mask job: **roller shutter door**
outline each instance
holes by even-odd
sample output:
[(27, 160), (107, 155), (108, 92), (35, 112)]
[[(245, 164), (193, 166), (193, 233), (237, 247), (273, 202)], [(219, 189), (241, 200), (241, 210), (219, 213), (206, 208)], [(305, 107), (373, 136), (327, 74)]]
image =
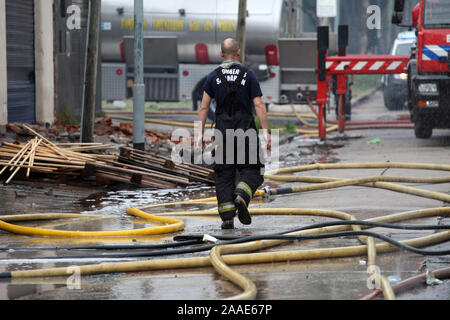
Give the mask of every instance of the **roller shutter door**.
[(8, 93), (8, 120), (10, 123), (15, 122), (20, 122), (31, 123), (35, 122), (35, 64), (34, 41), (34, 5), (33, 0), (6, 0), (6, 18), (7, 40), (7, 59)]

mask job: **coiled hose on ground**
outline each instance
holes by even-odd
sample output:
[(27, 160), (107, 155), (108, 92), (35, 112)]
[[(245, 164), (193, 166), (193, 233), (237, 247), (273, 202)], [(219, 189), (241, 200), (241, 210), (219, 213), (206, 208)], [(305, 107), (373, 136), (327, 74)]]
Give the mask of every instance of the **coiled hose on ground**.
[[(370, 274), (371, 278), (380, 280), (381, 289), (386, 299), (395, 299), (395, 294), (388, 280), (382, 275), (376, 273), (376, 268), (370, 268), (375, 265), (376, 254), (395, 250), (399, 248), (416, 250), (417, 254), (433, 254), (433, 251), (421, 251), (416, 249), (450, 240), (450, 231), (445, 231), (414, 239), (403, 241), (399, 244), (386, 242), (375, 244), (374, 237), (379, 235), (362, 231), (361, 227), (365, 227), (372, 222), (392, 223), (419, 218), (450, 215), (450, 207), (441, 207), (393, 214), (366, 220), (358, 224), (351, 224), (357, 218), (344, 212), (329, 210), (291, 208), (259, 209), (249, 209), (252, 215), (266, 214), (271, 215), (303, 215), (322, 216), (345, 220), (340, 224), (325, 226), (315, 226), (311, 229), (301, 229), (281, 235), (269, 235), (260, 239), (254, 238), (229, 240), (242, 243), (228, 243), (211, 245), (210, 257), (201, 257), (110, 263), (79, 266), (82, 275), (102, 273), (127, 272), (212, 266), (219, 273), (240, 287), (244, 291), (232, 299), (253, 299), (257, 293), (257, 288), (251, 280), (231, 269), (230, 265), (289, 261), (367, 255)], [(450, 203), (450, 195), (399, 185), (392, 182), (409, 183), (439, 183), (450, 182), (450, 177), (430, 178), (396, 177), (380, 176), (355, 179), (325, 178), (297, 176), (294, 173), (312, 170), (378, 168), (394, 168), (450, 171), (450, 166), (446, 165), (403, 163), (357, 163), (353, 164), (319, 164), (281, 169), (266, 173), (266, 178), (274, 181), (315, 183), (311, 185), (257, 191), (256, 196), (314, 191), (353, 185), (380, 188), (438, 200)], [(167, 213), (154, 216), (143, 211), (157, 206), (153, 205), (139, 208), (129, 208), (127, 214), (170, 224), (166, 226), (136, 230), (91, 232), (50, 230), (39, 228), (20, 227), (7, 222), (17, 221), (21, 216), (8, 216), (0, 224), (0, 229), (17, 234), (77, 237), (103, 236), (105, 237), (135, 234), (151, 234), (173, 232), (184, 228), (183, 221), (163, 216), (189, 216), (218, 215), (216, 210), (192, 212)], [(308, 237), (333, 237), (344, 232), (357, 236), (361, 246), (270, 252), (255, 252), (260, 250), (291, 242), (294, 239), (304, 239)], [(11, 278), (59, 276), (67, 276), (67, 268), (52, 268), (46, 269), (16, 271), (0, 273), (0, 277)], [(215, 198), (209, 198), (178, 203), (212, 203)], [(435, 254), (449, 254), (445, 250)], [(45, 219), (46, 215), (35, 218)], [(63, 215), (66, 219), (74, 216)]]

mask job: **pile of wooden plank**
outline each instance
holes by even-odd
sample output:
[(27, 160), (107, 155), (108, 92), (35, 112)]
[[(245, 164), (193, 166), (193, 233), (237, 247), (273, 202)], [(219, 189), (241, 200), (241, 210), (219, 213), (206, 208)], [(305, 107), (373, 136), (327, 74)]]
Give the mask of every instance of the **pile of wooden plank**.
[(4, 142), (0, 148), (0, 176), (6, 172), (10, 173), (4, 184), (9, 184), (19, 171), (21, 169), (26, 169), (26, 177), (29, 177), (31, 172), (35, 172), (53, 174), (62, 174), (69, 175), (74, 172), (81, 172), (84, 168), (87, 162), (91, 161), (99, 163), (106, 163), (105, 161), (117, 159), (117, 156), (111, 155), (93, 154), (81, 153), (106, 149), (114, 147), (95, 143), (91, 144), (56, 144), (48, 140), (27, 125), (22, 126), (36, 137), (23, 144), (16, 144)]
[(214, 184), (214, 171), (211, 169), (205, 168), (201, 166), (190, 164), (184, 164), (186, 163), (179, 164), (172, 161), (170, 157), (150, 153), (126, 147), (121, 147), (119, 161), (127, 164), (151, 170), (155, 170), (165, 174), (187, 178), (191, 182), (200, 182), (210, 184)]
[(119, 162), (115, 161), (109, 161), (105, 164), (100, 163), (88, 162), (84, 171), (84, 175), (90, 176), (95, 175), (99, 184), (115, 181), (133, 184), (141, 187), (156, 188), (166, 188), (185, 187), (192, 182), (198, 182), (212, 184), (214, 183), (214, 174), (213, 170), (190, 164), (178, 164), (173, 162), (169, 157), (152, 153), (142, 151), (127, 147), (121, 147), (120, 150)]
[(107, 184), (115, 182), (125, 183), (148, 188), (168, 188), (185, 187), (191, 182), (214, 183), (214, 175), (213, 170), (190, 164), (176, 164), (168, 157), (141, 151), (126, 147), (120, 148), (120, 156), (91, 153), (116, 147), (95, 143), (82, 144), (66, 143), (57, 144), (50, 141), (28, 126), (23, 124), (24, 129), (36, 136), (26, 143), (17, 144), (5, 142), (0, 146), (0, 176), (5, 175), (5, 184), (9, 184), (19, 171), (29, 178), (31, 172), (50, 174), (56, 174), (66, 180), (73, 175), (85, 180), (95, 178), (96, 184)]
[(109, 161), (105, 164), (97, 162), (87, 162), (82, 175), (89, 176), (95, 176), (98, 184), (107, 184), (113, 181), (136, 185), (137, 186), (147, 188), (164, 189), (180, 187), (185, 187), (189, 184), (189, 180), (185, 178), (163, 173), (161, 172), (131, 165), (120, 163), (113, 161)]

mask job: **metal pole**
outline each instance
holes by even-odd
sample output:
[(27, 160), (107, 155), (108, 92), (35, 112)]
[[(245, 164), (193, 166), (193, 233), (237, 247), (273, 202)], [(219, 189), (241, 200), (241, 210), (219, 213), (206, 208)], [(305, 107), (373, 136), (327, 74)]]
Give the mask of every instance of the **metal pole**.
[(237, 40), (239, 44), (241, 51), (241, 55), (240, 59), (241, 63), (245, 63), (246, 41), (246, 28), (247, 6), (247, 0), (239, 0), (239, 8), (238, 21)]
[(317, 35), (318, 39), (317, 44), (317, 64), (318, 68), (317, 77), (317, 97), (316, 102), (319, 107), (318, 119), (319, 125), (319, 137), (321, 141), (326, 140), (326, 120), (324, 123), (325, 114), (324, 107), (327, 103), (327, 88), (326, 65), (327, 51), (329, 47), (329, 27), (325, 26), (319, 26), (317, 30)]
[[(345, 127), (345, 103), (344, 98), (347, 93), (347, 75), (337, 75), (337, 88), (336, 93), (339, 97), (338, 104), (338, 115), (339, 133), (344, 135)], [(338, 25), (338, 56), (345, 57), (347, 53), (348, 39), (348, 25)]]
[(324, 118), (325, 116), (324, 110), (324, 106), (323, 104), (319, 104), (318, 120), (319, 124), (319, 137), (321, 141), (325, 141), (327, 137), (326, 126), (326, 122)]
[(92, 0), (88, 0), (88, 12), (86, 36), (85, 47), (84, 67), (83, 80), (83, 85), (81, 105), (81, 115), (80, 136), (80, 142), (84, 141), (83, 140), (84, 115), (85, 111), (85, 103), (86, 85), (87, 63), (88, 54), (89, 42), (90, 24), (89, 22), (91, 18), (91, 6)]
[(336, 4), (337, 8), (336, 13), (337, 16), (335, 18), (335, 25), (334, 27), (335, 33), (338, 29), (339, 24), (340, 26), (340, 12), (341, 4), (341, 0), (336, 0)]
[(135, 149), (144, 150), (145, 148), (145, 95), (144, 72), (144, 40), (143, 36), (144, 30), (144, 15), (143, 0), (135, 0), (134, 3), (134, 105), (133, 109), (134, 117), (134, 124), (133, 128), (134, 138), (133, 144)]
[(94, 127), (96, 99), (97, 80), (98, 72), (98, 65), (100, 45), (99, 43), (101, 16), (101, 1), (92, 1), (91, 16), (90, 15), (89, 27), (90, 31), (88, 35), (89, 39), (86, 73), (86, 86), (85, 84), (86, 91), (84, 107), (83, 120), (82, 118), (83, 123), (82, 142), (93, 142), (94, 138)]
[[(344, 133), (345, 129), (344, 109), (344, 95), (342, 94), (338, 94), (338, 125), (339, 133), (342, 134)], [(338, 76), (338, 78), (340, 77), (342, 76)]]

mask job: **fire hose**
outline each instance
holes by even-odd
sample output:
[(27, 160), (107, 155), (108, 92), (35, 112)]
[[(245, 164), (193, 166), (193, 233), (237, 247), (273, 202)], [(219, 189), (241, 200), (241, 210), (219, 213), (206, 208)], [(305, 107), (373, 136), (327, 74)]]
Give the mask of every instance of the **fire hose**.
[[(263, 240), (312, 240), (341, 237), (344, 236), (369, 236), (380, 239), (404, 250), (423, 255), (445, 255), (450, 254), (450, 250), (434, 251), (419, 249), (406, 245), (400, 242), (378, 233), (367, 231), (346, 231), (316, 235), (289, 235), (289, 234), (301, 231), (332, 226), (348, 225), (355, 226), (367, 226), (409, 230), (450, 230), (450, 225), (406, 225), (357, 220), (351, 220), (347, 221), (342, 221), (321, 223), (299, 228), (281, 233), (274, 234), (234, 237), (230, 236), (226, 237), (218, 235), (213, 235), (213, 239), (226, 240), (220, 244), (224, 245)], [(148, 249), (153, 250), (135, 253), (95, 254), (68, 256), (56, 256), (32, 258), (26, 260), (57, 260), (62, 258), (67, 259), (90, 259), (94, 258), (111, 259), (164, 256), (201, 252), (211, 250), (216, 244), (177, 249), (173, 248), (204, 243), (204, 235), (185, 235), (174, 237), (175, 243), (155, 245), (140, 244), (124, 245), (104, 245), (84, 246), (45, 248), (0, 248), (0, 251), (37, 251), (60, 250), (137, 250)], [(157, 249), (172, 249), (170, 250), (155, 250)]]
[[(345, 122), (346, 130), (386, 129), (392, 128), (397, 129), (413, 129), (411, 125), (406, 125), (412, 123), (408, 120), (397, 120), (391, 121), (388, 120), (384, 121), (367, 121)], [(310, 101), (309, 106), (313, 113), (314, 114), (299, 114), (293, 105), (291, 105), (293, 113), (268, 113), (267, 116), (272, 117), (296, 117), (304, 126), (312, 128), (317, 128), (317, 124), (310, 123), (304, 119), (309, 118), (318, 120), (318, 115), (311, 102)], [(191, 122), (172, 121), (157, 119), (150, 119), (146, 118), (145, 121), (147, 123), (165, 125), (179, 127), (193, 128), (196, 126)], [(198, 112), (192, 111), (153, 111), (145, 113), (147, 114), (165, 115), (170, 114), (182, 114), (193, 115), (198, 114)], [(108, 111), (106, 112), (114, 115), (110, 118), (117, 120), (132, 121), (134, 118), (118, 115), (116, 114), (125, 114), (128, 112), (118, 111)], [(314, 129), (296, 129), (296, 132), (311, 136), (317, 136), (318, 132)], [(330, 133), (338, 130), (338, 122), (327, 119), (327, 123), (331, 124), (331, 126), (327, 127), (326, 132)], [(206, 128), (212, 128), (212, 124), (206, 124)]]
[[(381, 121), (345, 121), (346, 130), (357, 130), (357, 128), (362, 129), (376, 129), (395, 128), (407, 128), (405, 129), (414, 128), (411, 126), (406, 126), (406, 124), (411, 124), (411, 120), (385, 120)], [(308, 101), (308, 105), (317, 120), (319, 117), (318, 112), (314, 108), (312, 103)], [(327, 119), (326, 122), (329, 124), (336, 125), (340, 122)], [(298, 117), (303, 117), (303, 115), (295, 115)], [(352, 126), (365, 126), (367, 127), (354, 127)], [(404, 126), (398, 126), (402, 124)]]
[[(387, 242), (375, 244), (373, 240), (374, 234), (362, 233), (361, 225), (336, 225), (305, 230), (289, 233), (284, 236), (308, 236), (348, 231), (350, 227), (361, 242), (360, 246), (260, 253), (248, 253), (293, 241), (282, 237), (276, 240), (251, 240), (241, 243), (218, 245), (213, 246), (209, 257), (187, 258), (124, 262), (80, 266), (80, 274), (90, 274), (114, 272), (131, 272), (164, 269), (173, 269), (208, 266), (213, 266), (215, 270), (243, 289), (243, 293), (235, 297), (247, 299), (256, 297), (256, 286), (247, 278), (233, 271), (228, 265), (275, 262), (353, 256), (367, 254), (369, 266), (374, 265), (376, 254), (395, 250), (396, 246)], [(312, 185), (288, 187), (257, 192), (256, 197), (267, 193), (275, 195), (290, 192), (303, 192), (327, 189), (353, 185), (381, 188), (443, 201), (450, 203), (450, 196), (442, 193), (423, 190), (399, 185), (391, 182), (442, 183), (450, 181), (450, 177), (430, 178), (390, 177), (386, 176), (351, 179), (325, 178), (293, 176), (293, 173), (312, 170), (366, 168), (399, 168), (450, 171), (450, 166), (444, 165), (392, 163), (373, 163), (369, 164), (320, 164), (280, 169), (266, 174), (266, 179), (287, 182), (299, 181), (316, 183)], [(149, 228), (161, 232), (175, 232), (169, 229), (180, 230), (184, 227), (181, 220), (162, 217), (166, 215), (174, 216), (217, 215), (217, 210), (174, 213), (170, 212), (156, 216), (142, 211), (156, 206), (148, 206), (140, 208), (129, 208), (127, 213), (146, 219), (156, 220), (163, 223), (169, 223), (168, 226)], [(64, 236), (64, 232), (69, 232), (68, 236), (74, 237), (105, 236), (116, 236), (124, 232), (128, 235), (133, 234), (134, 230), (116, 231), (101, 231), (97, 234), (74, 231), (63, 231), (20, 227), (1, 221), (0, 228), (10, 232), (31, 235)], [(291, 215), (310, 215), (325, 216), (349, 221), (356, 220), (354, 216), (338, 211), (311, 209), (250, 209), (250, 214)], [(426, 209), (389, 215), (366, 220), (368, 222), (379, 222), (392, 223), (411, 219), (445, 215), (450, 215), (450, 208), (442, 208)], [(67, 268), (43, 269), (0, 273), (0, 277), (7, 278), (54, 276), (67, 276)], [(444, 231), (420, 238), (403, 241), (400, 243), (417, 248), (449, 241), (450, 231)], [(382, 292), (388, 300), (396, 297), (386, 278), (380, 275), (370, 274), (381, 278)], [(197, 200), (193, 203), (212, 203), (213, 198)], [(6, 220), (13, 221), (15, 217), (9, 216)]]

